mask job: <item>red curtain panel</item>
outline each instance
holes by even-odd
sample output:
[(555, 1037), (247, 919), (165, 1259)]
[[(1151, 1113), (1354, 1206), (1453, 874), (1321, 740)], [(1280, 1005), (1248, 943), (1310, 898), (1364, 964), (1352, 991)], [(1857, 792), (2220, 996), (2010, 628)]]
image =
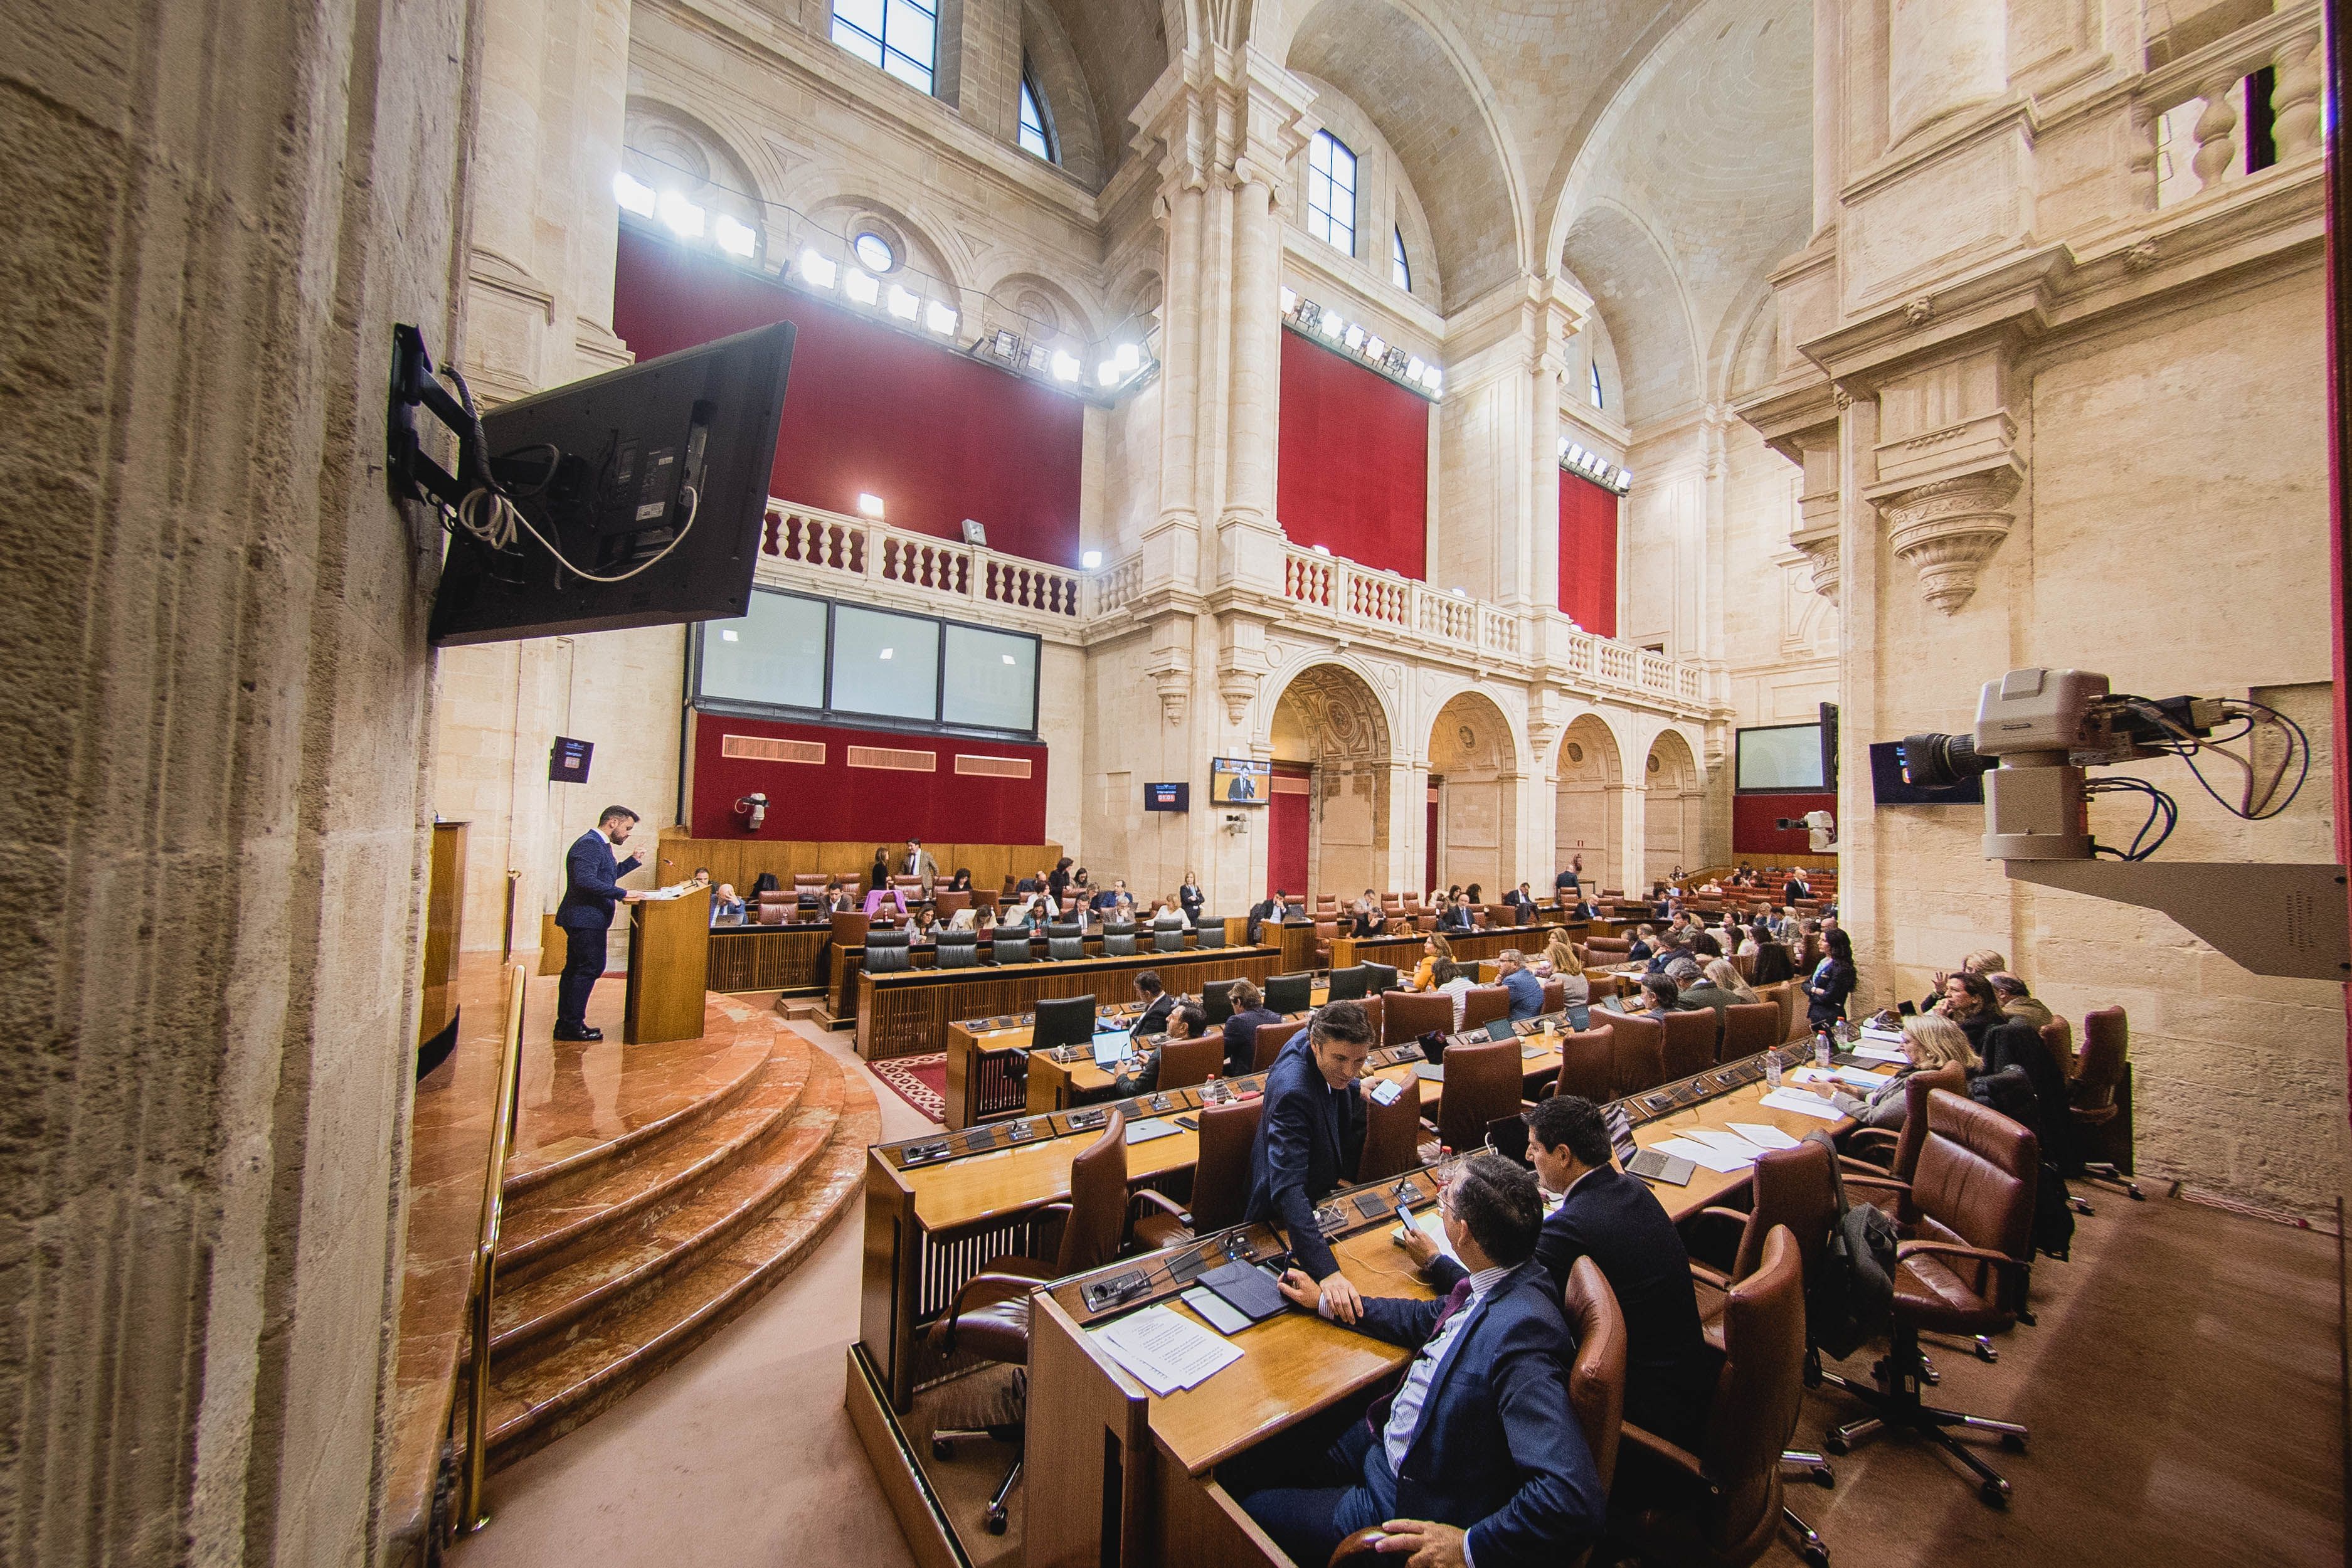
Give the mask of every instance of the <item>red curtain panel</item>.
[(1588, 632), (1612, 638), (1617, 631), (1618, 579), (1617, 548), (1620, 498), (1615, 493), (1580, 476), (1562, 470), (1559, 480), (1559, 601), (1560, 608)]
[(1268, 832), (1269, 836), (1267, 895), (1280, 888), (1293, 901), (1303, 900), (1308, 892), (1312, 772), (1306, 765), (1275, 763), (1270, 790)]
[[(741, 837), (795, 841), (868, 841), (896, 847), (910, 836), (942, 842), (1042, 844), (1045, 840), (1048, 751), (1045, 746), (952, 739), (940, 735), (801, 724), (696, 713), (690, 825), (696, 837)], [(743, 741), (796, 742), (823, 748), (822, 762), (791, 762), (756, 756), (728, 756), (726, 752), (762, 750)], [(746, 835), (733, 809), (735, 801), (755, 791), (766, 794), (770, 805), (760, 832)], [(862, 759), (892, 766), (851, 766), (851, 749), (866, 748), (889, 755)], [(982, 771), (958, 772), (957, 758), (971, 759), (965, 766)]]
[(1286, 537), (1300, 546), (1323, 545), (1336, 555), (1418, 580), (1426, 576), (1429, 402), (1358, 363), (1286, 329), (1282, 337), (1276, 505)]
[(883, 498), (889, 525), (958, 541), (966, 517), (983, 523), (991, 549), (1074, 569), (1079, 565), (1079, 509), (1084, 407), (1078, 399), (967, 357), (943, 342), (926, 342), (625, 226), (620, 231), (615, 279), (614, 328), (641, 361), (785, 319), (797, 327), (771, 492), (784, 500), (854, 515), (861, 491)]
[(1734, 796), (1733, 851), (1736, 855), (1751, 857), (1786, 853), (1809, 853), (1811, 847), (1807, 829), (1781, 830), (1775, 826), (1777, 819), (1799, 819), (1813, 810), (1836, 811), (1836, 795), (1827, 793), (1798, 794), (1740, 794)]

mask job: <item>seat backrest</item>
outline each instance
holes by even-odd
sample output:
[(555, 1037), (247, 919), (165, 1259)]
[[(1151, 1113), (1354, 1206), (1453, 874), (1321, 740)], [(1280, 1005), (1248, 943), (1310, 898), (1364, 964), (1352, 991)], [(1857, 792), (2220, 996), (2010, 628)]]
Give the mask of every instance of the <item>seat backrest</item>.
[(896, 889), (919, 889), (923, 879), (919, 876), (892, 875), (889, 879), (889, 886)]
[(1467, 1153), (1484, 1145), (1489, 1122), (1518, 1113), (1523, 1076), (1521, 1048), (1517, 1039), (1477, 1045), (1457, 1045), (1445, 1052), (1438, 1141), (1459, 1153)]
[(1070, 1174), (1070, 1209), (1056, 1258), (1057, 1278), (1096, 1268), (1116, 1260), (1124, 1243), (1129, 1197), (1124, 1115), (1113, 1110), (1099, 1138), (1073, 1160)]
[(973, 895), (969, 889), (961, 890), (941, 889), (934, 893), (935, 912), (942, 921), (949, 920), (956, 913), (971, 906)]
[(2122, 1078), (2128, 1045), (2128, 1024), (2125, 1009), (2117, 1005), (2091, 1011), (2084, 1018), (2082, 1043), (2071, 1091), (2074, 1105), (2082, 1109), (2099, 1109), (2112, 1102)]
[(799, 894), (797, 888), (793, 889), (772, 889), (761, 890), (756, 896), (757, 902), (761, 905), (776, 904), (793, 907), (798, 903)]
[(1566, 994), (1567, 990), (1564, 980), (1556, 978), (1541, 982), (1541, 1010), (1543, 1014), (1549, 1015), (1563, 1012), (1567, 1005)]
[(993, 961), (1000, 965), (1030, 963), (1034, 957), (1028, 930), (1022, 928), (1009, 934), (999, 934), (992, 941)]
[(1453, 996), (1441, 992), (1419, 993), (1391, 992), (1383, 996), (1383, 1045), (1394, 1045), (1419, 1038), (1431, 1032), (1452, 1033), (1454, 1026)]
[(1207, 1021), (1211, 1026), (1221, 1026), (1233, 1016), (1232, 989), (1238, 982), (1231, 979), (1209, 982), (1203, 986), (1202, 1000)]
[(1138, 953), (1138, 938), (1134, 927), (1122, 928), (1107, 927), (1104, 935), (1104, 955), (1112, 957), (1133, 956)]
[(1190, 1208), (1193, 1234), (1202, 1235), (1240, 1223), (1246, 1206), (1251, 1173), (1251, 1154), (1264, 1103), (1262, 1096), (1203, 1108), (1200, 1110), (1199, 1149)]
[(1380, 996), (1393, 991), (1399, 984), (1400, 971), (1396, 966), (1374, 963), (1366, 963), (1363, 966), (1367, 974), (1367, 989), (1370, 995)]
[(2045, 1047), (2063, 1075), (2071, 1080), (2075, 1077), (2077, 1066), (2071, 1026), (2063, 1016), (2053, 1016), (2051, 1022), (2042, 1026), (2040, 1031)]
[(1049, 959), (1055, 962), (1068, 962), (1084, 957), (1083, 927), (1074, 922), (1052, 924), (1047, 928)]
[(1222, 948), (1227, 945), (1225, 926), (1223, 918), (1204, 915), (1195, 922), (1195, 948)]
[[(2033, 1253), (2032, 1231), (2041, 1161), (2040, 1142), (2032, 1130), (1959, 1092), (1939, 1089), (1927, 1095), (1925, 1118), (1928, 1131), (1919, 1153), (1910, 1189), (1918, 1237), (1996, 1251), (2029, 1264)], [(2021, 1309), (2023, 1271), (2006, 1271), (1999, 1278), (1964, 1263), (1956, 1270), (1980, 1295), (2006, 1313)]]
[(1082, 1045), (1091, 1040), (1097, 1024), (1097, 999), (1093, 993), (1069, 998), (1041, 998), (1034, 1004), (1032, 1039), (1033, 1048)]
[(1588, 1030), (1560, 1035), (1561, 1065), (1555, 1092), (1581, 1097), (1601, 1105), (1616, 1098), (1612, 1025), (1596, 1019)]
[(1729, 1061), (1755, 1055), (1781, 1043), (1776, 1037), (1780, 1024), (1780, 1010), (1777, 999), (1748, 1004), (1734, 1004), (1726, 1009), (1719, 1060)]
[(1316, 896), (1314, 910), (1318, 915), (1335, 911), (1338, 905), (1338, 899), (1336, 894), (1324, 893)]
[(1905, 1123), (1900, 1131), (1889, 1173), (1899, 1181), (1911, 1181), (1928, 1127), (1924, 1110), (1928, 1095), (1938, 1089), (1965, 1095), (1967, 1079), (1966, 1068), (1955, 1065), (1911, 1072), (1905, 1080), (1906, 1101)]
[(936, 965), (942, 969), (958, 969), (976, 966), (978, 960), (978, 936), (976, 931), (952, 931), (942, 930), (936, 937)]
[(1192, 1087), (1204, 1082), (1222, 1068), (1223, 1058), (1223, 1032), (1212, 1030), (1196, 1039), (1169, 1040), (1161, 1044), (1158, 1089), (1163, 1092)]
[(1669, 1082), (1701, 1073), (1715, 1064), (1718, 1020), (1712, 1007), (1671, 1013), (1664, 1019), (1664, 1069)]
[(1606, 1019), (1612, 1032), (1614, 1097), (1619, 1098), (1650, 1089), (1668, 1081), (1664, 1065), (1665, 1031), (1656, 1020), (1633, 1014), (1612, 1014)]
[(757, 922), (763, 925), (780, 925), (784, 923), (787, 914), (791, 912), (791, 907), (785, 904), (762, 901), (758, 907)]
[(908, 931), (903, 930), (868, 931), (862, 966), (869, 974), (903, 972), (912, 967)]
[(1328, 974), (1328, 1001), (1360, 1000), (1367, 996), (1370, 976), (1366, 966), (1360, 964), (1349, 967), (1333, 969)]
[(1267, 1006), (1281, 1016), (1305, 1012), (1311, 1005), (1312, 974), (1301, 973), (1272, 976), (1265, 983), (1264, 991)]
[(1366, 1137), (1355, 1179), (1360, 1183), (1384, 1180), (1417, 1167), (1421, 1163), (1417, 1151), (1420, 1139), (1420, 1079), (1405, 1079), (1402, 1091), (1393, 1102), (1384, 1107), (1367, 1095), (1364, 1101), (1367, 1113)]
[(1307, 1026), (1304, 1021), (1295, 1023), (1277, 1023), (1262, 1026), (1256, 1033), (1254, 1043), (1255, 1052), (1253, 1071), (1263, 1072), (1271, 1067), (1276, 1058), (1292, 1038)]
[(1184, 947), (1185, 930), (1180, 923), (1154, 924), (1152, 934), (1153, 951), (1160, 952), (1180, 952)]
[(1517, 927), (1520, 922), (1516, 906), (1503, 903), (1489, 903), (1482, 907), (1485, 914), (1486, 926), (1491, 929), (1506, 929)]
[(1720, 1489), (1715, 1506), (1699, 1513), (1712, 1547), (1747, 1542), (1760, 1533), (1768, 1542), (1780, 1517), (1782, 1452), (1796, 1426), (1803, 1393), (1804, 1310), (1801, 1254), (1793, 1237), (1776, 1226), (1765, 1237), (1759, 1267), (1730, 1287), (1724, 1310), (1725, 1361), (1718, 1376), (1699, 1456), (1708, 1479)]
[(1597, 1264), (1589, 1254), (1577, 1258), (1563, 1289), (1563, 1310), (1575, 1352), (1569, 1367), (1569, 1396), (1595, 1465), (1602, 1492), (1610, 1489), (1621, 1440), (1627, 1373), (1628, 1332), (1619, 1302)]
[(864, 913), (856, 911), (835, 911), (830, 916), (831, 942), (836, 947), (856, 947), (864, 945), (870, 928), (870, 921)]
[(1510, 1007), (1508, 992), (1499, 984), (1490, 985), (1474, 985), (1464, 994), (1465, 1006), (1463, 1030), (1481, 1028), (1487, 1023), (1508, 1016)]
[(1832, 1180), (1834, 1152), (1831, 1145), (1808, 1138), (1790, 1149), (1770, 1150), (1758, 1158), (1752, 1169), (1752, 1206), (1731, 1269), (1733, 1279), (1743, 1279), (1762, 1265), (1766, 1237), (1776, 1226), (1785, 1226), (1797, 1245), (1802, 1268), (1811, 1274), (1825, 1249), (1837, 1217), (1837, 1191)]

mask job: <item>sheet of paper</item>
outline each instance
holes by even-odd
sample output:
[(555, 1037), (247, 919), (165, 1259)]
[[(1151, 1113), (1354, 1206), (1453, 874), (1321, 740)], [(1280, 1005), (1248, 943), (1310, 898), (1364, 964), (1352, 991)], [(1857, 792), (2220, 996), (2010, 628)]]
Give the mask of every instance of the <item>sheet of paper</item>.
[(1744, 1154), (1730, 1152), (1706, 1143), (1682, 1137), (1673, 1137), (1647, 1145), (1653, 1152), (1686, 1161), (1717, 1173), (1728, 1173), (1746, 1169), (1753, 1164), (1756, 1155), (1753, 1150)]
[(1139, 1349), (1129, 1343), (1118, 1331), (1123, 1326), (1124, 1321), (1088, 1331), (1100, 1349), (1122, 1368), (1156, 1395), (1165, 1396), (1175, 1392), (1179, 1385), (1170, 1373)]
[(1899, 1047), (1883, 1045), (1868, 1040), (1854, 1045), (1853, 1054), (1860, 1058), (1898, 1065), (1907, 1064), (1908, 1057)]
[(1885, 1042), (1898, 1044), (1906, 1037), (1900, 1028), (1889, 1029), (1880, 1028), (1864, 1025), (1858, 1032), (1864, 1040)]
[(1856, 1068), (1834, 1068), (1826, 1070), (1811, 1067), (1797, 1068), (1793, 1076), (1799, 1083), (1828, 1081), (1865, 1089), (1875, 1089), (1886, 1080), (1885, 1075)]
[(1681, 1138), (1706, 1143), (1728, 1154), (1745, 1154), (1751, 1158), (1762, 1148), (1735, 1131), (1696, 1128), (1687, 1130), (1678, 1134)]
[(1791, 1089), (1783, 1089), (1768, 1093), (1758, 1102), (1763, 1107), (1808, 1116), (1825, 1121), (1838, 1121), (1843, 1116), (1832, 1103), (1809, 1090)]
[(1728, 1124), (1732, 1130), (1749, 1142), (1765, 1150), (1780, 1150), (1796, 1148), (1801, 1142), (1775, 1126), (1760, 1123), (1733, 1122)]
[(1173, 1388), (1192, 1389), (1242, 1356), (1241, 1350), (1198, 1323), (1163, 1306), (1147, 1309), (1095, 1332), (1126, 1366), (1129, 1355), (1142, 1362), (1142, 1367), (1130, 1366), (1143, 1382), (1152, 1383), (1146, 1371), (1157, 1373)]

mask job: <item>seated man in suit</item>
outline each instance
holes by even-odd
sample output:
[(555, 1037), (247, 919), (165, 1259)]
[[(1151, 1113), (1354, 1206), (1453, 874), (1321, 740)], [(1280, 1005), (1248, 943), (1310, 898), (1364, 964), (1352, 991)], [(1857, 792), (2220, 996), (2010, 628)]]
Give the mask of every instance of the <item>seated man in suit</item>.
[(1528, 966), (1524, 955), (1517, 949), (1507, 949), (1497, 955), (1498, 981), (1509, 996), (1508, 1019), (1513, 1022), (1538, 1016), (1542, 1011), (1542, 984)]
[[(1158, 1088), (1160, 1061), (1160, 1046), (1148, 1046), (1132, 1069), (1118, 1076), (1113, 1088), (1112, 1098), (1120, 1099), (1153, 1093)], [(1207, 1028), (1205, 1010), (1190, 999), (1177, 1000), (1167, 1017), (1163, 1042), (1198, 1038)]]
[(1287, 903), (1286, 890), (1277, 888), (1270, 898), (1253, 907), (1248, 915), (1247, 940), (1253, 946), (1263, 940), (1263, 927), (1270, 922), (1277, 926), (1291, 917), (1293, 911)]
[[(1714, 1390), (1717, 1362), (1705, 1342), (1685, 1247), (1674, 1224), (1645, 1183), (1614, 1167), (1608, 1127), (1598, 1107), (1578, 1096), (1555, 1096), (1529, 1112), (1528, 1156), (1545, 1190), (1562, 1194), (1535, 1244), (1535, 1258), (1550, 1274), (1555, 1301), (1578, 1258), (1591, 1256), (1608, 1281), (1624, 1315), (1628, 1341), (1626, 1421), (1686, 1447), (1699, 1443)], [(1433, 1287), (1451, 1289), (1468, 1272), (1415, 1230), (1404, 1244)]]
[(1277, 1224), (1287, 1233), (1293, 1256), (1316, 1283), (1337, 1321), (1353, 1324), (1360, 1314), (1360, 1299), (1339, 1268), (1314, 1217), (1315, 1205), (1339, 1186), (1360, 1152), (1365, 1118), (1360, 1079), (1378, 1034), (1360, 1002), (1328, 1003), (1284, 1048), (1265, 1078), (1262, 1113), (1251, 1152), (1251, 1184), (1244, 1218)]
[[(1457, 1171), (1438, 1202), (1447, 1240), (1464, 1264), (1444, 1300), (1370, 1299), (1362, 1302), (1362, 1331), (1418, 1351), (1399, 1388), (1322, 1453), (1280, 1452), (1280, 1439), (1250, 1471), (1273, 1481), (1242, 1498), (1243, 1507), (1297, 1563), (1320, 1565), (1341, 1540), (1358, 1529), (1377, 1528), (1390, 1537), (1381, 1550), (1426, 1564), (1475, 1563), (1478, 1568), (1533, 1568), (1573, 1560), (1601, 1531), (1607, 1501), (1591, 1453), (1568, 1401), (1565, 1361), (1572, 1352), (1557, 1285), (1534, 1256), (1541, 1222), (1540, 1198), (1531, 1174), (1504, 1156), (1482, 1152)], [(1333, 1316), (1328, 1294), (1295, 1268), (1280, 1283), (1293, 1303)]]
[(1465, 900), (1453, 900), (1449, 897), (1437, 921), (1437, 929), (1443, 931), (1466, 932), (1475, 929), (1473, 909)]
[(1522, 925), (1536, 924), (1538, 906), (1532, 896), (1530, 884), (1523, 881), (1516, 889), (1506, 893), (1504, 901), (1514, 909), (1517, 922)]
[(1234, 1011), (1223, 1026), (1223, 1037), (1224, 1047), (1226, 1077), (1241, 1077), (1254, 1072), (1257, 1032), (1264, 1026), (1281, 1023), (1281, 1016), (1265, 1006), (1262, 991), (1248, 980), (1235, 981), (1228, 993)]
[(1361, 897), (1350, 906), (1350, 934), (1361, 938), (1379, 935), (1384, 928), (1386, 918), (1376, 889), (1367, 888)]
[(1136, 1019), (1129, 1031), (1130, 1039), (1139, 1040), (1145, 1037), (1163, 1032), (1175, 1005), (1175, 999), (1165, 993), (1161, 980), (1155, 971), (1146, 970), (1136, 975), (1134, 984), (1139, 998), (1145, 1004), (1144, 1010)]

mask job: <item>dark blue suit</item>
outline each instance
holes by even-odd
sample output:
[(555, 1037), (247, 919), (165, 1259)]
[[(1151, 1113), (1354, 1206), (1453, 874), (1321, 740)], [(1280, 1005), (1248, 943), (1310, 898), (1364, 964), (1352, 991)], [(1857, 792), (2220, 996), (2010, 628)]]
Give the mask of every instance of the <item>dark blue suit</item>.
[[(1671, 1218), (1643, 1180), (1612, 1167), (1593, 1170), (1575, 1183), (1565, 1202), (1544, 1221), (1533, 1260), (1545, 1268), (1559, 1292), (1578, 1258), (1591, 1256), (1608, 1281), (1622, 1310), (1628, 1332), (1625, 1419), (1673, 1442), (1696, 1447), (1713, 1394), (1717, 1364), (1704, 1342), (1686, 1249)], [(1461, 1265), (1441, 1256), (1426, 1270), (1433, 1284), (1445, 1290), (1465, 1276)]]
[(1315, 1204), (1339, 1187), (1348, 1163), (1345, 1149), (1351, 1124), (1361, 1126), (1360, 1088), (1352, 1082), (1345, 1090), (1332, 1090), (1313, 1058), (1307, 1031), (1302, 1030), (1285, 1047), (1266, 1077), (1261, 1117), (1251, 1152), (1251, 1184), (1244, 1216), (1249, 1222), (1269, 1221), (1284, 1227), (1297, 1264), (1318, 1282), (1337, 1269), (1337, 1263), (1314, 1218)]
[[(1325, 1481), (1319, 1488), (1279, 1486), (1246, 1496), (1243, 1505), (1299, 1563), (1320, 1563), (1345, 1535), (1391, 1518), (1426, 1519), (1466, 1529), (1468, 1552), (1479, 1568), (1552, 1568), (1600, 1535), (1607, 1499), (1568, 1396), (1565, 1365), (1571, 1343), (1557, 1293), (1542, 1265), (1531, 1258), (1498, 1279), (1453, 1334), (1434, 1369), (1401, 1469), (1391, 1469), (1384, 1436), (1392, 1400), (1382, 1398), (1302, 1479)], [(1360, 1331), (1417, 1350), (1434, 1337), (1447, 1302), (1367, 1297)]]
[(585, 1006), (593, 985), (605, 968), (609, 930), (615, 908), (624, 894), (616, 880), (642, 864), (637, 855), (616, 863), (609, 841), (600, 828), (588, 831), (573, 843), (567, 855), (567, 885), (554, 919), (567, 935), (566, 959), (559, 983), (556, 1030), (560, 1032), (585, 1027)]

